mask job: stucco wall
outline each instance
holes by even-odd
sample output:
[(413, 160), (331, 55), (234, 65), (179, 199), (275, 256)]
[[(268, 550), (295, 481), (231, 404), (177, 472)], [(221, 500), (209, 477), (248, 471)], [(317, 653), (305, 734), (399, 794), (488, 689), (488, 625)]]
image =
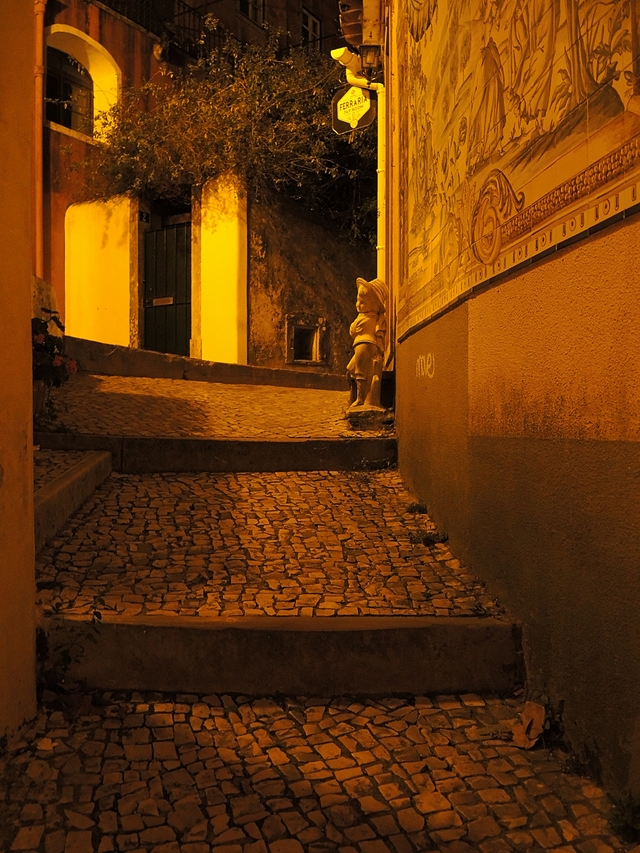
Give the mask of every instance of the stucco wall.
[[(629, 788), (640, 796), (640, 572), (640, 385), (637, 273), (640, 251), (640, 220), (636, 217), (599, 233), (480, 294), (408, 338), (398, 351), (398, 422), (402, 473), (445, 531), (460, 554), (523, 623), (530, 692), (548, 695), (556, 707), (564, 700), (564, 721), (571, 746), (588, 760), (614, 792)], [(433, 378), (416, 377), (416, 359), (432, 352)]]
[(207, 360), (233, 364), (247, 364), (247, 197), (235, 181), (223, 177), (204, 184), (193, 222), (192, 267), (192, 292), (194, 320), (192, 331), (192, 355)]
[(35, 662), (34, 658), (35, 606), (33, 523), (33, 468), (31, 418), (31, 341), (30, 334), (32, 247), (31, 172), (33, 77), (33, 5), (16, 0), (3, 5), (4, 48), (0, 54), (0, 78), (12, 84), (0, 87), (0, 148), (2, 155), (0, 166), (0, 256), (3, 329), (3, 356), (0, 363), (0, 738), (35, 713)]
[(132, 321), (132, 290), (137, 284), (137, 255), (133, 248), (137, 243), (137, 205), (127, 197), (119, 196), (104, 202), (77, 203), (68, 208), (65, 219), (66, 262), (65, 267), (66, 291), (66, 330), (69, 335), (105, 343), (128, 346), (130, 342)]
[[(65, 319), (65, 215), (69, 206), (87, 198), (83, 193), (84, 180), (82, 172), (77, 167), (87, 156), (91, 144), (79, 135), (66, 133), (54, 125), (45, 129), (45, 174), (44, 197), (45, 241), (44, 277), (55, 289), (61, 314)], [(67, 3), (49, 3), (47, 7), (46, 27), (58, 25), (74, 28), (86, 34), (106, 49), (120, 69), (123, 89), (138, 86), (158, 73), (160, 66), (152, 52), (157, 40), (139, 27), (129, 24), (125, 19), (85, 0), (71, 0)]]
[(375, 277), (375, 250), (366, 245), (355, 245), (337, 235), (335, 231), (306, 215), (301, 207), (292, 204), (273, 206), (252, 204), (249, 215), (249, 363), (261, 366), (286, 367), (287, 351), (286, 314), (327, 319), (327, 358), (322, 368), (307, 368), (344, 374), (351, 355), (352, 344), (348, 328), (355, 317), (356, 279), (359, 275), (368, 279)]

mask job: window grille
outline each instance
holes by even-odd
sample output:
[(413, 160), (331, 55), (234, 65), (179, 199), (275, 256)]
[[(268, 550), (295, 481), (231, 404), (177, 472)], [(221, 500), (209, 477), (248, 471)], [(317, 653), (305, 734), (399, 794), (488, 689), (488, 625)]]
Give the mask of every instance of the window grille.
[(47, 69), (46, 73), (45, 114), (46, 119), (89, 136), (93, 136), (93, 82), (87, 70), (74, 58), (68, 54), (54, 48), (48, 47), (46, 57)]

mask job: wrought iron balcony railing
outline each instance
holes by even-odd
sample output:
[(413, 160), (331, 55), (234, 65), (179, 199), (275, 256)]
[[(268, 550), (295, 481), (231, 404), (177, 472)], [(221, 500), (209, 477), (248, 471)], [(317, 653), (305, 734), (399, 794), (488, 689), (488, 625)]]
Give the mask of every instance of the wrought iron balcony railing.
[(169, 40), (191, 57), (200, 58), (222, 43), (224, 35), (220, 29), (210, 30), (206, 27), (204, 17), (196, 10), (182, 0), (100, 0), (103, 4), (156, 35)]

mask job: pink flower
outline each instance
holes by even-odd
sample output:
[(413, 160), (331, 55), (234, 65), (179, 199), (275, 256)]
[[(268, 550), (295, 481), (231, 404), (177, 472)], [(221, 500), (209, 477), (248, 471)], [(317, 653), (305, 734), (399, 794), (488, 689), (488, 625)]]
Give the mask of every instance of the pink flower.
[(34, 339), (35, 343), (40, 344), (44, 343), (45, 338), (43, 334), (38, 334)]
[(69, 359), (67, 363), (67, 368), (70, 374), (74, 374), (77, 373), (77, 364), (74, 359)]
[(53, 367), (57, 367), (61, 366), (64, 362), (62, 356), (58, 355), (56, 355), (53, 360)]

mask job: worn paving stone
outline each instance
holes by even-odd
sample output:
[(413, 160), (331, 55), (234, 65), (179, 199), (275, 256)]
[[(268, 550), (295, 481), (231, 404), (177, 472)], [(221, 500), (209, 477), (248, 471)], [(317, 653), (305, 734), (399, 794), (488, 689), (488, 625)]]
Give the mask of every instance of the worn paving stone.
[(344, 416), (349, 400), (349, 392), (269, 386), (243, 385), (164, 379), (78, 374), (69, 382), (51, 392), (57, 415), (53, 427), (57, 430), (100, 435), (155, 436), (263, 439), (340, 438), (359, 434), (350, 429)]
[[(520, 712), (519, 701), (488, 696), (357, 699), (171, 695), (130, 693), (97, 693), (59, 698), (40, 710), (37, 719), (14, 739), (0, 759), (0, 850), (45, 853), (207, 853), (224, 851), (238, 853), (408, 853), (431, 850), (490, 853), (551, 850), (560, 853), (604, 853), (631, 849), (612, 833), (606, 820), (611, 806), (603, 791), (590, 781), (561, 770), (563, 757), (543, 748), (523, 752), (510, 744), (504, 729)], [(131, 743), (174, 747), (165, 752), (126, 753)], [(504, 777), (492, 787), (477, 786), (473, 780), (490, 779), (499, 766)], [(362, 742), (369, 747), (374, 760), (361, 763), (357, 757)], [(470, 777), (463, 769), (473, 762), (479, 775)], [(527, 770), (527, 787), (514, 773)], [(209, 735), (205, 746), (196, 739), (203, 732)], [(501, 796), (483, 797), (486, 791), (500, 792)]]
[[(293, 472), (238, 474), (195, 474), (111, 475), (39, 556), (37, 570), (40, 605), (47, 611), (55, 608), (67, 613), (88, 614), (94, 607), (128, 616), (165, 613), (205, 616), (271, 615), (284, 617), (296, 615), (325, 617), (371, 614), (458, 616), (499, 616), (502, 610), (478, 579), (454, 557), (445, 544), (425, 545), (421, 534), (435, 529), (427, 515), (406, 512), (412, 501), (396, 470), (376, 472)], [(360, 760), (367, 763), (366, 742)]]
[(90, 451), (63, 451), (43, 450), (35, 447), (34, 452), (34, 490), (37, 490), (63, 474), (72, 467), (89, 455)]

